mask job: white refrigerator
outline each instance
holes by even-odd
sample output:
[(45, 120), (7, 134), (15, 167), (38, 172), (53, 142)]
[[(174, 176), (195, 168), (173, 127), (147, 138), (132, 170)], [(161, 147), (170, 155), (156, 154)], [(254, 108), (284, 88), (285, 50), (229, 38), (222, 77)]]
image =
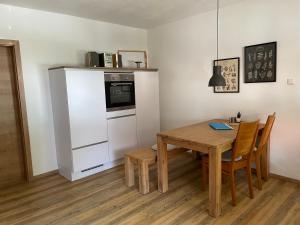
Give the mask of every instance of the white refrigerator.
[(57, 155), (60, 174), (71, 180), (75, 180), (85, 176), (93, 174), (102, 170), (105, 163), (109, 161), (108, 146), (108, 137), (106, 113), (104, 71), (73, 69), (58, 69), (49, 71), (53, 114)]

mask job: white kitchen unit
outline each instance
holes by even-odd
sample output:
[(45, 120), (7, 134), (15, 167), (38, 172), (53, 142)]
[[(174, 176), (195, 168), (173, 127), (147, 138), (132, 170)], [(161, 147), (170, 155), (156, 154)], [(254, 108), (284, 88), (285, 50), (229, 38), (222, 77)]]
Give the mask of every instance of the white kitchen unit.
[(156, 143), (156, 135), (160, 130), (159, 95), (159, 85), (158, 72), (153, 70), (145, 71), (138, 71), (134, 72), (134, 83), (135, 107), (128, 109), (113, 111), (106, 108), (107, 102), (106, 103), (104, 71), (110, 73), (130, 73), (127, 71), (105, 70), (82, 68), (72, 68), (63, 67), (49, 70), (49, 75), (56, 142), (57, 159), (60, 174), (72, 181), (113, 167), (122, 163), (124, 155), (126, 152), (137, 147), (149, 147)]
[(156, 138), (156, 134), (160, 131), (160, 119), (159, 96), (159, 79), (158, 72), (154, 71), (140, 71), (138, 72), (134, 72), (135, 78), (135, 85), (136, 107), (137, 125), (138, 143), (139, 147), (147, 147), (151, 146), (157, 142)]
[(75, 180), (95, 173), (101, 171), (106, 168), (105, 164), (109, 162), (107, 125), (105, 96), (104, 77), (104, 72), (99, 71), (76, 69), (58, 69), (54, 70), (50, 70), (49, 74), (54, 122), (56, 145), (58, 165), (60, 174), (71, 180)]

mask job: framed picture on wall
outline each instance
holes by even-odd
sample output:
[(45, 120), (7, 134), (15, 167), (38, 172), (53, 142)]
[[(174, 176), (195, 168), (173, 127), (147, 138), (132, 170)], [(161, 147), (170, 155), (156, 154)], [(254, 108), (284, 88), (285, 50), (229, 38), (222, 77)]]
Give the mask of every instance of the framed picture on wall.
[(241, 58), (238, 57), (234, 58), (230, 58), (224, 59), (214, 60), (214, 65), (217, 66), (221, 66), (222, 75), (225, 79), (226, 83), (226, 86), (218, 86), (214, 87), (214, 93), (239, 93), (240, 89), (240, 59)]
[(270, 82), (276, 82), (277, 52), (277, 42), (269, 42), (271, 43), (257, 44), (259, 45), (246, 46), (244, 51), (245, 63), (245, 78), (244, 82), (247, 83)]
[(118, 50), (117, 54), (121, 56), (122, 60), (122, 67), (127, 68), (148, 68), (148, 63), (147, 52), (143, 50)]

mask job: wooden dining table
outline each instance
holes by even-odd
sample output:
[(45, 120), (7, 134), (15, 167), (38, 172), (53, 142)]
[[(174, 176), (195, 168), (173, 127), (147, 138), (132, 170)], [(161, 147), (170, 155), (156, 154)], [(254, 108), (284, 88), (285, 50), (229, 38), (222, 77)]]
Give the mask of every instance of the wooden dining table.
[[(158, 151), (157, 156), (158, 160), (157, 164), (158, 172), (158, 190), (163, 193), (168, 192), (168, 167), (167, 144), (172, 144), (184, 148), (204, 153), (209, 155), (209, 214), (214, 217), (218, 217), (221, 213), (221, 188), (222, 184), (221, 179), (222, 172), (221, 167), (221, 158), (222, 153), (231, 149), (236, 137), (238, 128), (238, 124), (229, 124), (235, 129), (231, 130), (215, 130), (210, 127), (208, 123), (215, 122), (228, 122), (220, 119), (216, 119), (183, 127), (162, 132), (157, 134)], [(262, 158), (262, 175), (264, 179), (267, 179), (269, 175), (269, 144)], [(264, 124), (260, 124), (259, 128), (261, 132), (264, 127)]]

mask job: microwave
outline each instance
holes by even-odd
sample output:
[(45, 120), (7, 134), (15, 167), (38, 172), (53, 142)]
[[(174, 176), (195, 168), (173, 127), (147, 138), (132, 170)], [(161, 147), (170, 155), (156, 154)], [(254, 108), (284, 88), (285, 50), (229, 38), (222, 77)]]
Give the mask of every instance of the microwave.
[[(115, 54), (109, 53), (100, 53), (100, 54), (96, 52), (88, 52), (87, 55), (86, 59), (86, 63), (88, 67), (105, 67), (109, 68), (113, 67), (114, 60), (113, 55)], [(121, 60), (119, 56), (118, 60), (119, 59), (118, 65), (120, 66)]]
[(135, 107), (135, 95), (134, 74), (132, 73), (105, 73), (105, 86), (106, 104), (107, 112), (123, 110), (130, 109), (134, 109)]

